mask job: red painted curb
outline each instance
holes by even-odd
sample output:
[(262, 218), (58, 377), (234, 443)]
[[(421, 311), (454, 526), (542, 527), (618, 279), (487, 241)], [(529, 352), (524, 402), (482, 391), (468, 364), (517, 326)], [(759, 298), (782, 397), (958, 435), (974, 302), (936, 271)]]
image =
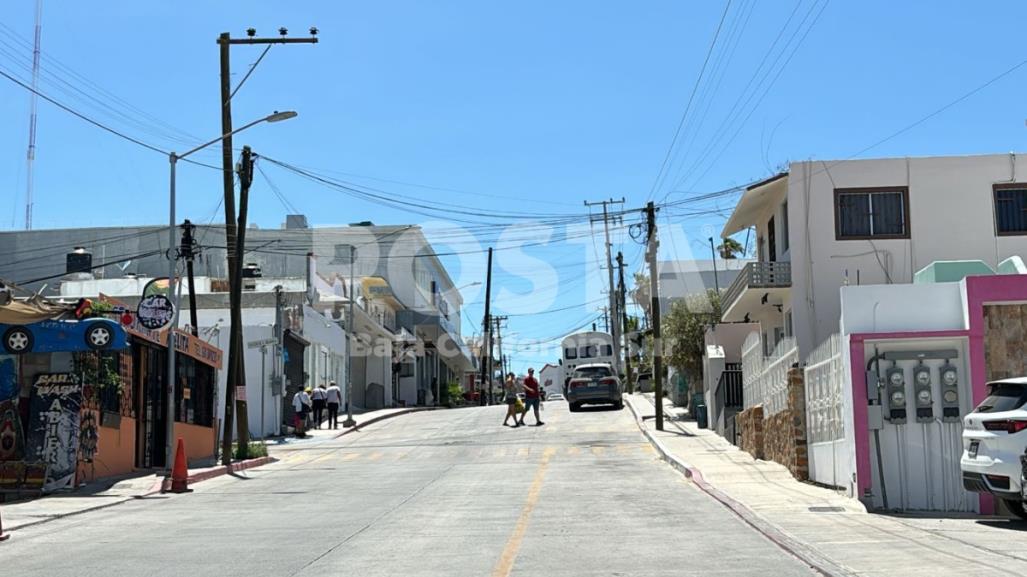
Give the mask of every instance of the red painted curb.
[[(200, 482), (235, 472), (257, 467), (276, 462), (278, 459), (268, 456), (258, 458), (245, 460), (237, 463), (233, 463), (227, 466), (221, 466), (193, 474), (188, 475), (188, 483), (191, 484)], [(166, 477), (160, 481), (160, 488), (158, 492), (168, 492), (169, 489), (170, 479)], [(153, 490), (145, 495), (153, 494)]]

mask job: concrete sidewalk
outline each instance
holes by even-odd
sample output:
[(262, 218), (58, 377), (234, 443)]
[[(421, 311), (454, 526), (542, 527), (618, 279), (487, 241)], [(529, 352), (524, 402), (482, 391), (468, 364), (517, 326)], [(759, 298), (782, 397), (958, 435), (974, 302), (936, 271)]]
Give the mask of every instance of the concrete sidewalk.
[(664, 398), (665, 431), (655, 431), (653, 394), (625, 396), (643, 431), (662, 456), (698, 486), (782, 548), (804, 560), (823, 575), (907, 576), (911, 575), (958, 576), (987, 574), (1027, 575), (1027, 523), (992, 517), (893, 516), (867, 513), (861, 503), (839, 492), (795, 480), (786, 468), (776, 463), (756, 460), (714, 432), (697, 427), (695, 422), (678, 420), (681, 411)]

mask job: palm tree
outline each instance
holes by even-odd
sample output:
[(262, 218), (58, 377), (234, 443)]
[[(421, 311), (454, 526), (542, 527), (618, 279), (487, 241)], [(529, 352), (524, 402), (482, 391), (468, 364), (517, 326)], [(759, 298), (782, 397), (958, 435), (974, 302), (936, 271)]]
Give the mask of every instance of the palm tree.
[(718, 251), (721, 257), (726, 260), (731, 259), (736, 259), (739, 255), (744, 256), (744, 248), (737, 240), (730, 238), (726, 238), (721, 245), (718, 246)]

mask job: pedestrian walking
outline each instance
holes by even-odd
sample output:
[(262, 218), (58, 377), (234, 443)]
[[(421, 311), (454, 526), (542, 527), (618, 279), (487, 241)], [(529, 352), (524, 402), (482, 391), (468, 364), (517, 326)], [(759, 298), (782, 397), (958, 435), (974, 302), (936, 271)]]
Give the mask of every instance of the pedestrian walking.
[(338, 418), (339, 408), (341, 404), (342, 395), (340, 387), (332, 380), (326, 390), (326, 398), (329, 426), (333, 429), (338, 429)]
[(535, 426), (540, 426), (545, 424), (540, 420), (540, 387), (538, 382), (534, 375), (534, 369), (529, 367), (527, 378), (526, 376), (523, 383), (525, 399), (523, 411), (520, 416), (520, 425), (525, 425), (524, 420), (529, 408), (532, 408), (535, 419)]
[(314, 421), (316, 429), (321, 429), (321, 425), (324, 417), (324, 411), (326, 407), (327, 397), (326, 386), (322, 383), (320, 386), (314, 389), (311, 395), (312, 400)]
[(302, 438), (306, 437), (307, 419), (308, 413), (311, 407), (311, 400), (309, 394), (306, 390), (300, 390), (295, 393), (293, 399), (293, 407), (296, 415), (295, 424), (295, 432), (297, 437)]
[(502, 425), (507, 426), (509, 419), (513, 417), (514, 424), (511, 426), (516, 427), (520, 426), (517, 415), (517, 404), (518, 400), (517, 393), (517, 387), (514, 373), (510, 372), (507, 376), (504, 386), (504, 401), (508, 408), (506, 416)]

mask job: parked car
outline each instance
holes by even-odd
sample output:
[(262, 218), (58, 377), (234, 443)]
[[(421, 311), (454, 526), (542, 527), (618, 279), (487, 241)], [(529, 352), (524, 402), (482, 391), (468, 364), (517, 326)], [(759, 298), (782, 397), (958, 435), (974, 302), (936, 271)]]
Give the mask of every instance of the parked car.
[(963, 421), (963, 453), (960, 462), (964, 488), (969, 491), (990, 493), (1002, 500), (1013, 514), (1027, 521), (1027, 486), (1023, 484), (1021, 458), (1027, 448), (1027, 377), (998, 380), (988, 384), (989, 394)]
[(563, 394), (559, 393), (550, 393), (545, 396), (545, 401), (567, 401)]
[(579, 365), (575, 370), (568, 384), (566, 397), (569, 404), (569, 410), (575, 413), (583, 404), (612, 404), (617, 411), (623, 408), (623, 388), (622, 383), (609, 364), (591, 364)]
[(0, 324), (3, 349), (10, 354), (70, 351), (107, 350), (121, 349), (127, 346), (125, 331), (113, 320), (102, 318), (92, 318), (84, 320), (49, 320), (23, 325)]

